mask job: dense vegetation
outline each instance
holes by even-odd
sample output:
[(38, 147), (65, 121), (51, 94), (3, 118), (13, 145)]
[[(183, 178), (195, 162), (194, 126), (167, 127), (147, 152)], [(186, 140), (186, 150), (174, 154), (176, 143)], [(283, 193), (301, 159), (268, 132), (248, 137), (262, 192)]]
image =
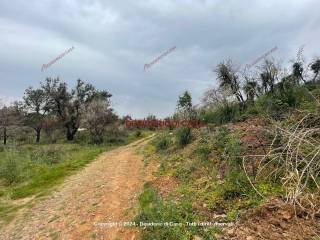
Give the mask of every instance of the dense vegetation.
[[(136, 220), (143, 222), (167, 222), (184, 223), (180, 227), (147, 227), (142, 232), (142, 239), (214, 239), (222, 233), (221, 226), (200, 227), (186, 226), (186, 222), (219, 222), (224, 224), (237, 221), (248, 210), (272, 198), (279, 198), (295, 207), (311, 218), (315, 217), (320, 203), (319, 198), (320, 170), (319, 166), (320, 82), (319, 76), (320, 60), (316, 59), (306, 67), (302, 61), (297, 61), (292, 64), (292, 72), (287, 73), (273, 60), (268, 59), (254, 72), (235, 72), (231, 60), (219, 64), (215, 70), (220, 87), (205, 92), (202, 106), (193, 108), (190, 94), (186, 92), (178, 98), (177, 111), (172, 118), (191, 119), (201, 119), (208, 123), (207, 127), (200, 129), (182, 129), (162, 131), (155, 140), (143, 149), (146, 163), (159, 163), (158, 179), (166, 179), (164, 184), (148, 183), (140, 197), (140, 213)], [(178, 186), (170, 190), (170, 183), (178, 181)], [(165, 184), (168, 189), (163, 189)]]

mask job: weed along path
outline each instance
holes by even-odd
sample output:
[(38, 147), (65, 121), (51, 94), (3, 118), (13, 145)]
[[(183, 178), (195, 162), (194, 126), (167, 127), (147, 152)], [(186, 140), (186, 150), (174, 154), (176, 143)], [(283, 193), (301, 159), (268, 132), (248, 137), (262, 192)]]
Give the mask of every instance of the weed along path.
[(151, 179), (152, 173), (145, 168), (142, 157), (137, 154), (137, 149), (148, 141), (152, 137), (148, 137), (128, 145), (105, 153), (101, 155), (93, 162), (76, 174), (68, 178), (59, 188), (43, 199), (40, 199), (29, 209), (24, 210), (23, 214), (19, 214), (13, 222), (1, 229), (0, 235), (0, 239), (65, 239), (69, 240), (94, 239), (105, 239), (109, 240), (114, 239), (137, 239), (138, 233), (137, 229), (122, 227), (112, 227), (111, 225), (133, 220), (132, 219), (136, 213), (137, 199), (145, 181)]

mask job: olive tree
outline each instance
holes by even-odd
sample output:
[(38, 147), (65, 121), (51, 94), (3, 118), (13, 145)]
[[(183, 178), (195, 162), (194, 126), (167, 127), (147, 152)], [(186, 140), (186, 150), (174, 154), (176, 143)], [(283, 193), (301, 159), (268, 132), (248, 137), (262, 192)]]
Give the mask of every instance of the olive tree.
[(43, 127), (45, 121), (46, 115), (47, 114), (49, 109), (48, 106), (48, 98), (45, 93), (43, 89), (34, 89), (31, 87), (27, 89), (26, 90), (23, 98), (24, 102), (23, 103), (25, 111), (26, 111), (25, 116), (25, 124), (33, 129), (36, 133), (36, 142), (39, 143), (40, 141), (41, 131)]
[(42, 88), (48, 97), (49, 101), (48, 104), (50, 111), (58, 117), (62, 123), (66, 130), (66, 137), (69, 141), (73, 140), (75, 135), (80, 127), (80, 122), (84, 112), (85, 106), (92, 101), (98, 99), (108, 100), (112, 96), (109, 92), (105, 91), (100, 91), (96, 89), (93, 85), (86, 83), (79, 79), (77, 81), (76, 85), (74, 89), (68, 90), (67, 83), (62, 81), (58, 78), (55, 79), (47, 78), (45, 82), (42, 84)]

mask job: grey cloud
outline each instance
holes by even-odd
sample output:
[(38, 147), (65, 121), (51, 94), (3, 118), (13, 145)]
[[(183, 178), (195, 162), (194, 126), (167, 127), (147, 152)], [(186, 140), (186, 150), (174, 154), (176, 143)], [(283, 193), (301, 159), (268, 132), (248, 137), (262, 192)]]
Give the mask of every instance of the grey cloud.
[[(319, 53), (318, 46), (320, 18), (318, 11), (320, 4), (318, 0), (251, 1), (223, 0), (187, 0), (139, 1), (57, 0), (30, 1), (16, 0), (0, 2), (0, 79), (1, 83), (0, 95), (18, 98), (29, 85), (37, 85), (48, 76), (53, 77), (58, 76), (73, 85), (77, 77), (90, 82), (100, 88), (106, 89), (113, 93), (113, 102), (118, 113), (122, 115), (129, 113), (136, 117), (145, 117), (149, 112), (163, 118), (173, 112), (178, 95), (185, 90), (190, 90), (196, 104), (204, 91), (208, 86), (216, 84), (212, 68), (222, 60), (230, 58), (245, 65), (250, 63), (275, 46), (279, 48), (273, 55), (286, 59), (293, 57), (300, 45), (306, 44), (305, 52), (309, 58)], [(175, 46), (176, 50), (162, 58), (147, 71), (143, 71), (144, 64), (149, 63), (166, 51)], [(43, 72), (40, 67), (54, 59), (73, 45), (74, 49)]]

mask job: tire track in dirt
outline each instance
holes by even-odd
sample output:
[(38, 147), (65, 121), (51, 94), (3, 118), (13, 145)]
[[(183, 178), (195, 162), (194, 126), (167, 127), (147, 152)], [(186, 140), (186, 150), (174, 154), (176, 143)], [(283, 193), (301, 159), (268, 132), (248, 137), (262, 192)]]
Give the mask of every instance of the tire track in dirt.
[(99, 223), (131, 221), (136, 211), (135, 207), (137, 202), (137, 198), (143, 187), (145, 181), (152, 179), (152, 170), (144, 168), (143, 158), (136, 153), (137, 149), (148, 141), (149, 137), (123, 147), (101, 154), (96, 160), (74, 175), (69, 177), (60, 187), (44, 200), (39, 201), (30, 209), (26, 210), (26, 214), (21, 214), (10, 224), (2, 229), (0, 235), (0, 239), (10, 240), (17, 239), (25, 240), (34, 239), (65, 239), (69, 240), (92, 239), (137, 239), (138, 233), (138, 229), (132, 229), (111, 227), (103, 227), (93, 223)]

